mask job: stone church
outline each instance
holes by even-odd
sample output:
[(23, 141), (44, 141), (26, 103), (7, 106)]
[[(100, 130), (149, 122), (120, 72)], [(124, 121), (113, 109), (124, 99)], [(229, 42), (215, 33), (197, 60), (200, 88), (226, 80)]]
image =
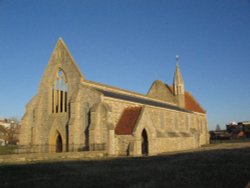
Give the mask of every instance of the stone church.
[(208, 133), (206, 112), (191, 94), (184, 89), (184, 82), (178, 65), (177, 63), (173, 81), (173, 85), (169, 85), (159, 80), (153, 82), (147, 94), (146, 95), (110, 86), (87, 80), (80, 71), (63, 40), (59, 38), (40, 83), (37, 94), (32, 98), (26, 106), (26, 111), (23, 117), (20, 138), (20, 145), (25, 145), (30, 147), (33, 151), (40, 152), (94, 151), (102, 151), (110, 155), (128, 155), (132, 156), (149, 155), (155, 155), (160, 153), (192, 149), (200, 147), (201, 145), (208, 144)]

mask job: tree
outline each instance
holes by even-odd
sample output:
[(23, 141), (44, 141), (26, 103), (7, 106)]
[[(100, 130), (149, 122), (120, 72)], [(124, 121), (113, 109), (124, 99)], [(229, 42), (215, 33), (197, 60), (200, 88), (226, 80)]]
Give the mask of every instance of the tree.
[(15, 118), (11, 118), (9, 121), (10, 125), (7, 129), (6, 127), (6, 132), (7, 132), (6, 136), (6, 140), (8, 144), (16, 144), (18, 141), (18, 137), (20, 128), (20, 124), (18, 120)]

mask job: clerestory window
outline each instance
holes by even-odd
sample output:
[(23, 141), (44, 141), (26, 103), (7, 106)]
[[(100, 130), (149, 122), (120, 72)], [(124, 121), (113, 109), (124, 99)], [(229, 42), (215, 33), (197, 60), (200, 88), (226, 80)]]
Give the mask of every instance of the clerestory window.
[(55, 80), (52, 87), (52, 113), (58, 113), (67, 112), (67, 101), (68, 85), (64, 72), (60, 69), (57, 73)]

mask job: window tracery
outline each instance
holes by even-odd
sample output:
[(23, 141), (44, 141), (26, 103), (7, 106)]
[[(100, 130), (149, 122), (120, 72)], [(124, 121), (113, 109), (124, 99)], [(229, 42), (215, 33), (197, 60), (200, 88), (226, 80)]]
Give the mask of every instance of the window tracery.
[(60, 69), (57, 73), (55, 80), (52, 87), (52, 113), (60, 113), (67, 112), (67, 103), (68, 85), (64, 72)]

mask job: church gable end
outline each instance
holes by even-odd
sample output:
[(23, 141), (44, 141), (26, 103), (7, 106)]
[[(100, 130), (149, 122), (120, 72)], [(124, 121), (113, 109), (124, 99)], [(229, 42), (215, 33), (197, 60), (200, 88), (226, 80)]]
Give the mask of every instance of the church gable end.
[(173, 94), (172, 93), (166, 86), (162, 81), (158, 80), (156, 81), (154, 81), (150, 89), (147, 94), (147, 96), (161, 100), (171, 103), (175, 103)]
[(53, 52), (50, 59), (43, 76), (42, 80), (40, 84), (39, 89), (44, 89), (44, 87), (51, 87), (53, 84), (54, 80), (57, 75), (59, 70), (63, 71), (66, 77), (69, 84), (69, 90), (73, 90), (73, 88), (75, 88), (82, 82), (84, 78), (76, 64), (68, 49), (66, 45), (60, 37)]

